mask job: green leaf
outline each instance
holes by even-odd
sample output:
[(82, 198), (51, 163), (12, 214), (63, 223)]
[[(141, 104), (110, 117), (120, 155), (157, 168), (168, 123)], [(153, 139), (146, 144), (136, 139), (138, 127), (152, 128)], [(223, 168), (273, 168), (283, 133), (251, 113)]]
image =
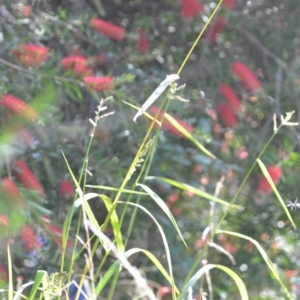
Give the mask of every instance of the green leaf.
[(223, 200), (201, 190), (189, 185), (184, 183), (178, 182), (174, 180), (166, 178), (152, 176), (148, 176), (146, 179), (152, 180), (153, 179), (159, 180), (167, 183), (183, 190), (190, 191), (197, 195), (207, 199), (225, 206), (230, 206), (233, 208), (239, 209), (243, 209), (244, 208), (240, 206), (235, 204), (230, 204), (230, 203)]
[(34, 282), (29, 295), (28, 300), (34, 300), (35, 298), (35, 296), (39, 287), (45, 278), (49, 276), (48, 275), (47, 272), (42, 270), (38, 270), (34, 280)]
[(295, 224), (286, 205), (281, 197), (268, 171), (263, 162), (259, 159), (257, 159), (257, 161), (261, 169), (263, 174), (267, 180), (280, 203), (287, 216), (289, 220), (293, 226), (295, 230), (297, 229)]
[(213, 154), (206, 149), (202, 144), (193, 137), (191, 133), (190, 133), (170, 115), (166, 113), (165, 114), (165, 118), (179, 131), (191, 141), (199, 150), (203, 152), (210, 157), (214, 159), (216, 158)]

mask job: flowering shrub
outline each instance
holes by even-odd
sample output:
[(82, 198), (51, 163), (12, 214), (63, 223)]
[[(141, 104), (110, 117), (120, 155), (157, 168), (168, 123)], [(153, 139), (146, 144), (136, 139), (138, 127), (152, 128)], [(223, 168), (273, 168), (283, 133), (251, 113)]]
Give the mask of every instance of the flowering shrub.
[(90, 20), (90, 23), (91, 27), (100, 33), (112, 39), (117, 41), (121, 41), (124, 38), (125, 34), (125, 30), (122, 28), (116, 25), (106, 21), (100, 19), (94, 18)]
[(261, 83), (256, 77), (250, 69), (242, 63), (237, 61), (233, 63), (232, 63), (231, 67), (233, 74), (237, 76), (242, 82), (247, 89), (252, 92), (258, 92), (262, 90), (262, 86)]
[(140, 30), (139, 33), (139, 37), (137, 43), (137, 47), (139, 52), (141, 53), (145, 53), (149, 51), (150, 49), (150, 43), (147, 34), (144, 30)]
[(81, 55), (72, 55), (70, 56), (65, 57), (61, 60), (61, 64), (64, 70), (71, 70), (75, 75), (82, 76), (86, 76), (91, 75), (93, 74), (93, 70), (88, 65), (88, 63), (87, 58)]
[(206, 40), (211, 44), (215, 42), (218, 36), (222, 31), (225, 26), (226, 26), (227, 22), (225, 19), (220, 16), (217, 16), (216, 20), (213, 21), (209, 26), (209, 27), (204, 36), (205, 36)]
[(113, 78), (109, 77), (103, 77), (91, 76), (87, 76), (89, 77), (84, 77), (83, 81), (84, 81), (86, 88), (91, 91), (99, 91), (97, 92), (113, 89), (114, 87), (114, 82)]
[(234, 127), (238, 125), (238, 122), (230, 106), (226, 103), (220, 103), (217, 108), (222, 121), (226, 127)]
[(219, 87), (219, 91), (224, 97), (228, 102), (233, 112), (237, 113), (241, 108), (241, 105), (239, 100), (237, 96), (233, 90), (227, 85), (225, 84), (221, 84)]
[(0, 101), (0, 105), (1, 105), (7, 108), (14, 113), (19, 115), (23, 117), (23, 118), (33, 122), (37, 120), (39, 116), (37, 112), (30, 106), (21, 100), (14, 96), (10, 94), (6, 94), (1, 96)]
[(59, 186), (59, 193), (63, 198), (67, 200), (73, 197), (74, 195), (74, 187), (71, 181), (67, 180), (62, 180)]
[(26, 225), (22, 227), (20, 231), (20, 237), (26, 249), (31, 252), (32, 251), (40, 249), (42, 245), (41, 244), (38, 239), (33, 229), (33, 228), (28, 225)]
[(42, 186), (38, 180), (34, 175), (30, 169), (23, 160), (19, 160), (14, 162), (14, 174), (17, 178), (26, 188), (31, 189), (37, 191), (40, 195), (44, 196), (44, 190)]
[(195, 0), (181, 0), (181, 17), (184, 19), (191, 19), (198, 15), (203, 9), (203, 7), (201, 3), (199, 1)]
[(29, 67), (36, 67), (36, 68), (40, 66), (42, 62), (46, 61), (48, 59), (50, 52), (49, 48), (43, 46), (31, 44), (20, 44), (17, 50), (12, 50), (13, 55), (14, 55), (19, 62), (24, 66)]

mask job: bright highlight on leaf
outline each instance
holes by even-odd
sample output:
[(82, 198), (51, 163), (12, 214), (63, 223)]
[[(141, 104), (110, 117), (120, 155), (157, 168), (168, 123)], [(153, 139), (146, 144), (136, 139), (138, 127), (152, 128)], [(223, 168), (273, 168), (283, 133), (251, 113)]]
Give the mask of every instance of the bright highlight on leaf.
[(168, 86), (174, 82), (174, 81), (179, 79), (179, 76), (176, 74), (170, 74), (172, 75), (167, 75), (166, 79), (160, 83), (160, 84), (156, 89), (150, 96), (142, 106), (135, 116), (134, 115), (133, 121), (136, 122), (137, 118), (143, 114), (156, 100), (165, 90)]

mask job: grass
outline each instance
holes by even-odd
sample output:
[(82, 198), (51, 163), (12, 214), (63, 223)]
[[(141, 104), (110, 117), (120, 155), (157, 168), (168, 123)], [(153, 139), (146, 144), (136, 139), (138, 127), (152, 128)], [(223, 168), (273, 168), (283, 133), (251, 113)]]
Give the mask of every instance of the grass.
[[(200, 261), (208, 258), (209, 247), (215, 247), (213, 240), (215, 235), (222, 234), (232, 236), (249, 241), (256, 247), (273, 277), (281, 287), (287, 299), (293, 299), (287, 287), (282, 280), (278, 271), (259, 242), (243, 234), (220, 229), (229, 212), (233, 211), (240, 211), (244, 208), (235, 203), (246, 182), (257, 163), (270, 184), (289, 220), (296, 230), (296, 225), (288, 211), (267, 170), (260, 158), (282, 126), (292, 126), (297, 124), (289, 123), (292, 113), (282, 118), (282, 124), (274, 130), (274, 134), (259, 155), (242, 182), (231, 202), (219, 198), (219, 193), (222, 186), (221, 180), (213, 195), (184, 183), (167, 178), (148, 176), (158, 142), (156, 138), (159, 129), (153, 134), (154, 128), (159, 111), (154, 119), (142, 111), (138, 111), (138, 115), (149, 117), (151, 123), (135, 156), (119, 187), (112, 186), (90, 185), (86, 183), (89, 172), (89, 154), (92, 144), (94, 133), (100, 118), (107, 117), (114, 118), (109, 113), (105, 113), (105, 102), (110, 99), (101, 99), (94, 119), (90, 121), (94, 128), (87, 149), (81, 174), (77, 179), (68, 163), (68, 158), (64, 156), (70, 174), (76, 187), (76, 195), (71, 209), (65, 219), (63, 230), (63, 244), (60, 262), (60, 272), (49, 274), (43, 270), (38, 271), (33, 282), (25, 283), (13, 291), (12, 262), (9, 246), (7, 250), (9, 266), (9, 281), (8, 290), (1, 290), (2, 295), (8, 299), (43, 299), (47, 300), (65, 298), (72, 286), (77, 286), (77, 292), (73, 299), (79, 299), (83, 296), (88, 299), (100, 299), (105, 291), (107, 300), (114, 299), (118, 284), (123, 281), (120, 277), (121, 271), (125, 269), (134, 281), (126, 284), (133, 287), (132, 299), (158, 299), (158, 295), (154, 293), (152, 287), (143, 275), (131, 262), (130, 258), (138, 253), (146, 257), (170, 285), (172, 292), (172, 299), (193, 299), (193, 288), (201, 291), (204, 300), (204, 288), (205, 282), (210, 293), (207, 299), (213, 299), (213, 287), (214, 269), (223, 272), (232, 279), (239, 292), (241, 299), (245, 300), (249, 299), (246, 284), (236, 272), (226, 266), (209, 262), (201, 266)], [(170, 248), (166, 234), (161, 224), (154, 214), (141, 204), (143, 197), (151, 198), (171, 222), (182, 243), (186, 245), (182, 232), (170, 210), (165, 203), (147, 184), (151, 179), (163, 181), (179, 189), (192, 192), (207, 202), (210, 213), (210, 220), (208, 225), (209, 237), (204, 249), (186, 277), (182, 286), (177, 286), (175, 279)], [(128, 249), (129, 240), (132, 233), (138, 210), (143, 215), (148, 216), (159, 231), (164, 247), (167, 262), (165, 267), (154, 254), (146, 249), (136, 248)], [(166, 113), (165, 118), (184, 136), (194, 144), (199, 151), (214, 160), (216, 156), (205, 148), (197, 139), (180, 125), (176, 120)], [(107, 209), (107, 215), (103, 223), (99, 224), (90, 205), (90, 201), (102, 201)], [(68, 256), (67, 247), (72, 221), (75, 213), (80, 215), (72, 254)], [(221, 0), (192, 46), (177, 73), (178, 77), (208, 25), (214, 16), (222, 2)], [(86, 192), (86, 188), (115, 191), (116, 195), (113, 200), (103, 194)], [(82, 274), (76, 277), (75, 264), (84, 251), (85, 263)], [(93, 259), (100, 244), (105, 251), (99, 266), (95, 266)], [(164, 97), (160, 109), (167, 111), (170, 103), (169, 90)], [(224, 212), (217, 222), (215, 222), (215, 203), (224, 208)], [(125, 234), (123, 231), (125, 216), (128, 208), (131, 208), (131, 217)], [(85, 241), (78, 237), (81, 226), (85, 230)], [(113, 233), (110, 239), (105, 233), (110, 223)], [(133, 173), (137, 173), (136, 179), (132, 182)], [(116, 259), (112, 264), (110, 258), (112, 256)], [(134, 194), (136, 201), (132, 200)]]

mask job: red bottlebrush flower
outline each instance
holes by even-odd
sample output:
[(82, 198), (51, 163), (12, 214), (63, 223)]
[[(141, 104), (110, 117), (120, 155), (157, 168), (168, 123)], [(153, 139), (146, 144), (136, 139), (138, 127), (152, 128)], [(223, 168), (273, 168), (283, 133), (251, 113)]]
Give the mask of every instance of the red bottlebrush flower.
[(72, 72), (76, 75), (83, 76), (81, 75), (87, 76), (93, 74), (93, 70), (89, 67), (88, 68), (88, 63), (87, 58), (81, 55), (72, 55), (70, 56), (64, 57), (61, 61), (62, 66), (64, 70), (72, 70)]
[(232, 63), (231, 68), (232, 71), (234, 75), (235, 75), (241, 80), (243, 84), (249, 91), (254, 92), (258, 92), (262, 90), (262, 86), (261, 82), (257, 79), (253, 72), (245, 65), (239, 61), (235, 61), (237, 62)]
[[(282, 172), (280, 167), (273, 166), (269, 166), (267, 169), (275, 185), (278, 182), (281, 176), (281, 172)], [(262, 178), (261, 176), (260, 182), (258, 187), (258, 191), (265, 193), (268, 193), (272, 191), (272, 189), (266, 178), (263, 176)]]
[(23, 5), (21, 8), (21, 10), (22, 14), (26, 17), (29, 17), (31, 15), (32, 11), (32, 7), (27, 5)]
[[(47, 216), (42, 216), (41, 219), (45, 228), (49, 234), (50, 234), (57, 246), (62, 247), (62, 228), (53, 224), (52, 223), (51, 219)], [(72, 243), (69, 239), (67, 242), (67, 247), (71, 247), (72, 245)]]
[(140, 30), (139, 34), (139, 38), (137, 42), (137, 47), (139, 52), (143, 54), (144, 53), (148, 52), (150, 49), (150, 43), (147, 35), (145, 31), (144, 30)]
[(172, 288), (170, 287), (164, 286), (162, 286), (158, 289), (157, 294), (158, 299), (159, 299), (163, 300), (165, 296), (172, 295)]
[(14, 96), (10, 94), (6, 94), (1, 96), (0, 101), (0, 105), (1, 105), (7, 108), (14, 113), (19, 115), (25, 119), (26, 119), (33, 122), (37, 120), (39, 116), (39, 114), (30, 106), (21, 100)]
[(237, 126), (238, 122), (235, 116), (230, 107), (227, 103), (220, 103), (217, 108), (220, 116), (224, 124), (228, 127), (233, 127)]
[(8, 220), (7, 216), (4, 215), (0, 215), (0, 226), (8, 226)]
[(30, 226), (26, 225), (21, 228), (20, 233), (21, 240), (22, 240), (26, 249), (30, 251), (33, 251), (41, 248), (42, 245), (41, 244), (36, 235), (34, 231)]
[(60, 183), (59, 188), (59, 193), (63, 198), (67, 200), (68, 199), (72, 198), (74, 194), (74, 187), (71, 181), (67, 180), (64, 180)]
[(14, 182), (10, 179), (8, 178), (4, 178), (1, 184), (0, 190), (1, 189), (7, 199), (13, 206), (18, 207), (24, 207), (24, 203), (22, 199), (22, 197), (17, 187)]
[(223, 29), (226, 26), (227, 22), (227, 21), (220, 16), (217, 16), (217, 17), (209, 26), (204, 36), (208, 41), (211, 44), (215, 42), (218, 35)]
[(12, 52), (14, 56), (18, 59), (23, 66), (30, 67), (39, 67), (42, 62), (48, 59), (50, 50), (46, 47), (32, 44), (21, 44), (17, 50), (13, 50)]
[[(162, 124), (162, 128), (163, 128), (177, 136), (181, 137), (186, 138), (183, 134), (172, 125), (168, 120), (164, 119), (163, 123)], [(183, 121), (177, 118), (173, 117), (176, 121), (190, 133), (192, 133), (194, 129), (194, 128)], [(159, 107), (155, 106), (153, 106), (150, 110), (151, 113), (155, 116), (159, 109)], [(164, 113), (165, 112), (161, 111), (160, 112), (157, 119), (160, 121), (163, 117)], [(154, 126), (157, 127), (158, 125), (157, 126), (156, 122)]]
[(40, 195), (44, 196), (44, 190), (37, 178), (34, 175), (27, 165), (26, 165), (24, 161), (20, 160), (14, 162), (14, 173), (17, 178), (26, 188), (31, 189), (37, 191)]
[(90, 26), (97, 31), (106, 36), (112, 39), (117, 41), (121, 41), (124, 38), (125, 34), (125, 30), (122, 28), (118, 26), (103, 20), (97, 18), (93, 18), (90, 22)]
[(173, 193), (169, 195), (168, 194), (167, 201), (168, 202), (173, 203), (177, 202), (177, 201), (179, 198), (179, 194), (175, 192)]
[(7, 282), (8, 280), (8, 276), (6, 268), (1, 264), (0, 265), (0, 280)]
[(237, 96), (233, 90), (227, 85), (225, 84), (221, 84), (219, 87), (219, 93), (223, 95), (230, 105), (234, 113), (238, 112), (241, 108), (241, 105)]
[(236, 4), (236, 0), (223, 0), (223, 3), (222, 4), (225, 9), (232, 10), (235, 8)]
[(181, 10), (181, 15), (182, 19), (191, 19), (201, 12), (203, 9), (203, 7), (201, 3), (200, 3), (196, 0), (181, 0), (181, 5), (182, 3)]
[(83, 80), (86, 85), (86, 88), (91, 91), (100, 91), (109, 90), (114, 88), (114, 82), (113, 78), (109, 77), (105, 77), (89, 76), (90, 77), (85, 77)]

